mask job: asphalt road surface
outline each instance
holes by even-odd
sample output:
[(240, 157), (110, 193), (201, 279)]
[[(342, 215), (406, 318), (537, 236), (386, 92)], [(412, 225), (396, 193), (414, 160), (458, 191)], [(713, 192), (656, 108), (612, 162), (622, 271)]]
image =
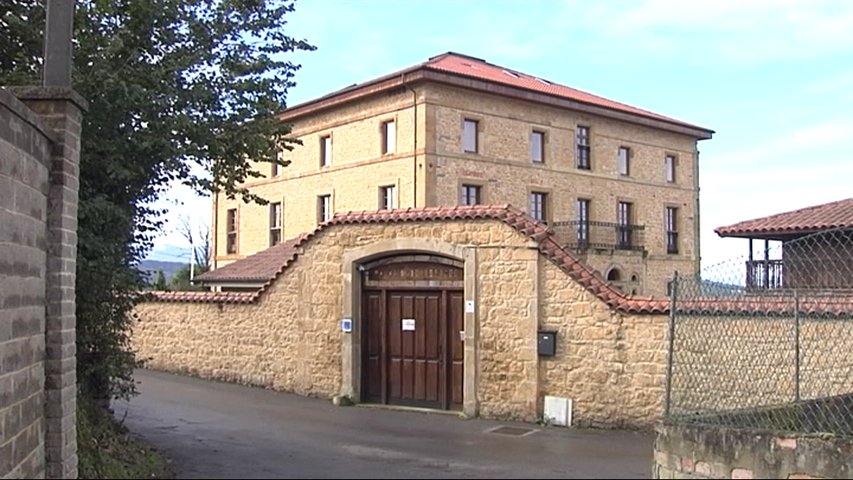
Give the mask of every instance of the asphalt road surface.
[[(150, 371), (136, 371), (140, 394), (128, 402), (114, 402), (115, 413), (130, 429), (170, 457), (177, 478), (650, 478), (653, 438), (649, 433), (572, 429), (476, 419), (466, 420), (454, 415), (359, 407), (335, 407), (328, 401)], [(520, 437), (489, 431), (502, 426), (536, 430)]]

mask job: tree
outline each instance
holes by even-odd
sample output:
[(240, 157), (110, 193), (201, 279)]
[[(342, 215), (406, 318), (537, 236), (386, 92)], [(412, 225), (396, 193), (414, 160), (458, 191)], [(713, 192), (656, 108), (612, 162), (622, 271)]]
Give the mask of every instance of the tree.
[[(194, 274), (198, 274), (206, 272), (210, 269), (211, 261), (210, 238), (210, 228), (205, 224), (199, 226), (197, 231), (193, 230), (190, 219), (185, 216), (181, 216), (178, 228), (179, 233), (183, 236), (190, 246), (192, 250), (191, 254), (192, 259), (195, 263)], [(188, 272), (188, 281), (190, 280)]]
[[(171, 279), (169, 286), (169, 290), (180, 291), (187, 291), (202, 290), (202, 287), (192, 284), (190, 276), (191, 272), (189, 263), (176, 270)], [(200, 265), (195, 265), (194, 268), (196, 274), (204, 267)]]
[(165, 291), (167, 288), (166, 281), (164, 273), (162, 269), (157, 271), (154, 283), (153, 282), (152, 288), (156, 291)]
[[(128, 343), (132, 313), (143, 279), (137, 267), (161, 224), (151, 203), (175, 179), (204, 191), (223, 192), (227, 197), (267, 203), (240, 186), (244, 180), (261, 175), (253, 162), (288, 163), (279, 153), (291, 149), (295, 141), (288, 138), (289, 127), (277, 119), (299, 66), (284, 58), (286, 53), (315, 48), (303, 40), (296, 40), (286, 35), (286, 15), (295, 9), (292, 1), (258, 0), (78, 0), (75, 17), (73, 86), (90, 104), (84, 119), (81, 150), (77, 280), (77, 335), (79, 391), (96, 398), (130, 395), (134, 390), (132, 371), (138, 364)], [(40, 0), (0, 0), (0, 84), (39, 84), (44, 11)], [(202, 167), (209, 175), (192, 175), (193, 164)]]

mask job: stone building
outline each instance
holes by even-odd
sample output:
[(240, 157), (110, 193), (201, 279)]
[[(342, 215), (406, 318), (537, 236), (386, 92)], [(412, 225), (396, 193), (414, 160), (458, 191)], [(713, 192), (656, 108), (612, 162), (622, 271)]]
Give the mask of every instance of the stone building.
[[(293, 125), (292, 135), (303, 143), (285, 156), (293, 162), (284, 169), (263, 163), (265, 178), (251, 180), (246, 186), (272, 203), (263, 207), (215, 196), (213, 208), (213, 266), (218, 268), (313, 229), (336, 212), (481, 204), (512, 204), (552, 229), (561, 244), (627, 294), (662, 295), (672, 271), (695, 272), (699, 265), (699, 234), (698, 141), (711, 138), (712, 131), (459, 54), (447, 53), (401, 71), (344, 89), (285, 110), (280, 118)], [(220, 288), (253, 288), (236, 281)]]

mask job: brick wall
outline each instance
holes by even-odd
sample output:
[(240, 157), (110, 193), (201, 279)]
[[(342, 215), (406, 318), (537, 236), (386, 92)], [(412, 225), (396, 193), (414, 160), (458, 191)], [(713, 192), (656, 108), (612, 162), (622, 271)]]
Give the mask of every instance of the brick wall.
[[(291, 265), (251, 304), (179, 303), (152, 302), (137, 306), (138, 321), (133, 330), (133, 344), (142, 358), (149, 358), (151, 368), (249, 384), (326, 398), (351, 390), (344, 385), (348, 336), (339, 331), (346, 300), (343, 258), (348, 252), (378, 244), (388, 245), (388, 252), (412, 250), (409, 241), (441, 242), (466, 251), (475, 250), (473, 265), (466, 263), (465, 275), (473, 287), (466, 287), (466, 297), (475, 299), (475, 333), (466, 336), (466, 360), (466, 383), (470, 377), (480, 416), (533, 421), (542, 415), (542, 397), (546, 394), (574, 398), (576, 425), (650, 427), (661, 414), (665, 358), (665, 317), (660, 315), (629, 315), (614, 311), (541, 256), (534, 244), (509, 226), (495, 220), (469, 220), (330, 226), (311, 238)], [(536, 331), (541, 328), (558, 330), (557, 356), (549, 358), (538, 357)]]
[(853, 448), (852, 440), (827, 436), (800, 436), (742, 429), (672, 424), (662, 424), (657, 427), (652, 478), (661, 479), (741, 479), (764, 478), (797, 479), (836, 478), (850, 478), (853, 471), (853, 458), (849, 453)]
[(20, 88), (0, 89), (0, 221), (4, 227), (0, 231), (0, 396), (0, 474), (5, 477), (38, 477), (63, 478), (76, 477), (74, 286), (76, 247), (77, 169), (82, 99), (66, 88)]

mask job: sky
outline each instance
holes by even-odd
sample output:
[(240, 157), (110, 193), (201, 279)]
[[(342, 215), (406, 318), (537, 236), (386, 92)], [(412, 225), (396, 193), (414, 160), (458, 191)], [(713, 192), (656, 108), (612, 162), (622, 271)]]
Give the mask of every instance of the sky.
[[(749, 253), (745, 239), (720, 239), (712, 230), (726, 224), (853, 197), (853, 156), (849, 145), (853, 139), (853, 2), (810, 0), (691, 1), (667, 0), (621, 1), (489, 0), (299, 0), (285, 28), (290, 36), (306, 39), (318, 49), (288, 56), (302, 66), (287, 97), (291, 106), (345, 87), (412, 66), (440, 53), (454, 51), (717, 131), (713, 139), (700, 142), (700, 219), (702, 267)], [(168, 222), (149, 259), (180, 260), (188, 257), (189, 245), (176, 233), (174, 220), (184, 215), (197, 224), (210, 222), (210, 198), (196, 198), (185, 188), (175, 187), (161, 204), (169, 208)]]

